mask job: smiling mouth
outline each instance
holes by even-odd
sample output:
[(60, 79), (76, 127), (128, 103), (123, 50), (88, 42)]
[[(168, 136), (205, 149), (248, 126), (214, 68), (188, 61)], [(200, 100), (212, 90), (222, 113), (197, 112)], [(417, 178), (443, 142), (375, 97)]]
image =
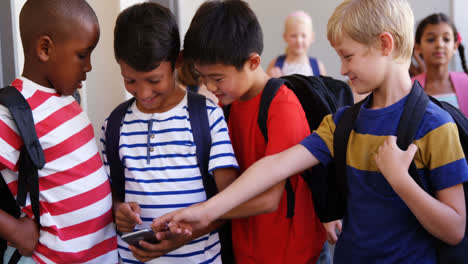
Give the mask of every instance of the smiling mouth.
[(159, 96), (157, 95), (155, 96), (150, 99), (140, 99), (139, 101), (144, 104), (151, 104), (155, 102)]

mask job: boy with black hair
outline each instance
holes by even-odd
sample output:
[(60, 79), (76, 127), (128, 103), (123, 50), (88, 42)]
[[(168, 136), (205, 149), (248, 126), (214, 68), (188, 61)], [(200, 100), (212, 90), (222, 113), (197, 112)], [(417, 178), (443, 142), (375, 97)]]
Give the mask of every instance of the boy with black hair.
[[(263, 33), (256, 16), (245, 1), (208, 1), (199, 8), (194, 17), (184, 39), (184, 57), (194, 61), (196, 69), (209, 90), (215, 94), (223, 105), (231, 105), (228, 124), (232, 142), (242, 172), (259, 159), (282, 151), (298, 143), (310, 133), (307, 119), (299, 101), (293, 92), (283, 85), (273, 99), (268, 112), (268, 141), (263, 137), (257, 122), (260, 100), (264, 89), (270, 78), (261, 67), (261, 54), (263, 50)], [(237, 263), (315, 263), (319, 255), (325, 240), (325, 232), (314, 211), (314, 206), (309, 188), (300, 176), (296, 175), (290, 179), (295, 199), (295, 216), (287, 218), (287, 198), (285, 194), (285, 180), (255, 198), (233, 210), (228, 214), (230, 218), (239, 218), (232, 221), (232, 232), (234, 253)]]
[[(191, 95), (176, 84), (175, 68), (180, 66), (180, 43), (178, 27), (174, 16), (167, 8), (155, 3), (143, 3), (129, 7), (118, 16), (114, 32), (114, 45), (115, 57), (120, 68), (126, 90), (134, 96), (134, 100), (129, 106), (123, 118), (122, 126), (112, 129), (120, 129), (119, 158), (125, 166), (124, 197), (114, 196), (114, 212), (117, 229), (124, 232), (148, 228), (154, 219), (166, 213), (207, 199), (201, 174), (203, 167), (196, 155), (198, 149), (206, 146), (196, 146), (188, 103)], [(140, 241), (138, 247), (130, 246), (119, 237), (118, 242), (121, 261), (134, 264), (137, 260), (148, 263), (221, 263), (219, 235), (216, 229), (222, 223), (216, 223), (203, 229), (197, 230), (191, 237), (170, 237), (158, 236), (160, 242), (156, 244)], [(232, 148), (222, 110), (212, 102), (202, 97), (206, 104), (206, 111), (212, 144), (209, 153), (208, 171), (215, 180), (218, 189), (222, 190), (236, 178), (238, 166)], [(108, 120), (104, 123), (102, 140), (104, 150), (111, 139), (106, 137), (109, 125)], [(110, 153), (104, 153), (103, 157), (106, 164), (110, 159)]]
[[(341, 59), (341, 72), (349, 78), (359, 94), (372, 93), (359, 107), (359, 112), (353, 124), (346, 150), (346, 166), (347, 202), (343, 220), (343, 229), (335, 248), (334, 263), (437, 263), (436, 249), (437, 239), (451, 245), (456, 245), (465, 237), (466, 213), (463, 185), (468, 179), (468, 166), (461, 146), (457, 128), (451, 116), (431, 101), (428, 103), (411, 145), (405, 151), (398, 148), (396, 136), (405, 105), (416, 91), (423, 92), (419, 84), (412, 85), (408, 72), (413, 46), (413, 34), (414, 16), (407, 0), (345, 0), (336, 8), (328, 22), (327, 37)], [(273, 184), (319, 163), (328, 164), (341, 154), (334, 151), (334, 142), (341, 142), (335, 133), (349, 108), (342, 108), (333, 115), (326, 116), (318, 129), (299, 144), (285, 151), (258, 161), (225, 190), (206, 202), (180, 211), (160, 220), (155, 225), (156, 231), (161, 223), (174, 222), (168, 225), (175, 232), (180, 232), (178, 222), (201, 226), (222, 216), (232, 208), (269, 188)], [(422, 185), (418, 184), (408, 171), (413, 160)], [(329, 226), (329, 232), (335, 232), (334, 226)], [(186, 228), (190, 234), (188, 225), (179, 225)]]
[[(81, 86), (91, 68), (90, 56), (99, 39), (99, 25), (95, 13), (85, 0), (28, 0), (20, 12), (20, 30), (25, 59), (22, 76), (16, 79), (12, 84), (29, 103), (40, 144), (43, 148), (46, 164), (39, 172), (39, 190), (40, 232), (37, 245), (18, 252), (29, 256), (33, 248), (32, 258), (22, 258), (19, 263), (117, 263), (117, 243), (114, 225), (112, 219), (112, 203), (110, 186), (99, 153), (90, 121), (71, 95)], [(18, 171), (19, 157), (23, 144), (18, 129), (6, 107), (0, 105), (0, 165), (1, 173), (13, 196), (18, 196)], [(30, 232), (31, 228), (23, 228), (27, 221), (24, 217), (32, 219), (31, 199), (27, 195), (26, 204), (21, 208), (23, 219), (14, 220), (0, 212), (0, 234), (20, 249), (27, 243), (35, 243), (38, 237), (32, 232), (28, 238), (20, 234)], [(9, 246), (4, 257), (4, 263), (8, 263), (14, 250)]]

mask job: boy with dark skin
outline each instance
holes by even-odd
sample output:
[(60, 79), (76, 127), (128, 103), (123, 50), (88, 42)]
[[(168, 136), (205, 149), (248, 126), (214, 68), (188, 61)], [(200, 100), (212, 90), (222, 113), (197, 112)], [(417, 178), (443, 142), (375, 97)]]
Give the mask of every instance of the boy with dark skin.
[[(33, 258), (21, 258), (20, 263), (117, 263), (116, 237), (112, 219), (110, 186), (102, 164), (89, 120), (71, 96), (82, 84), (91, 68), (90, 54), (98, 43), (100, 32), (96, 14), (85, 0), (30, 0), (25, 3), (20, 14), (20, 30), (25, 59), (23, 74), (11, 84), (20, 91), (31, 106), (33, 118), (41, 145), (44, 150), (46, 162), (44, 168), (39, 171), (40, 229), (32, 218), (30, 198), (21, 209), (23, 217), (17, 220), (0, 210), (0, 236), (8, 241), (9, 247), (3, 260), (6, 264), (14, 246), (19, 249), (19, 253)], [(2, 141), (0, 155), (0, 168), (4, 179), (13, 194), (17, 194), (18, 168), (18, 156), (23, 144), (7, 109), (0, 106), (0, 124), (3, 128), (0, 133)], [(79, 169), (80, 166), (94, 170)]]

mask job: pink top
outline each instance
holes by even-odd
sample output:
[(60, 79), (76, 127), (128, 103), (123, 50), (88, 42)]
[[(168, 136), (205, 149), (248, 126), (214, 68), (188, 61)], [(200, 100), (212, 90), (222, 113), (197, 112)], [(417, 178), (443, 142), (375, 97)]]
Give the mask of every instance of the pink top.
[[(457, 95), (460, 110), (467, 116), (468, 116), (468, 76), (466, 73), (462, 72), (449, 72), (450, 78), (455, 90), (455, 94)], [(423, 73), (413, 77), (411, 81), (418, 80), (422, 87), (425, 88), (426, 74), (425, 72)]]

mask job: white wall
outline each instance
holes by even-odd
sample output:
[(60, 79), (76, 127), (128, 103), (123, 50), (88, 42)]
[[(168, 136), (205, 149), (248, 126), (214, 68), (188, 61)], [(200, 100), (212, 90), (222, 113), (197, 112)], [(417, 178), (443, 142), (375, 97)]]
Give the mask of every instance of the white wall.
[(14, 45), (15, 53), (15, 58), (16, 74), (17, 76), (21, 74), (23, 70), (24, 64), (24, 56), (21, 39), (19, 32), (19, 15), (22, 7), (26, 1), (27, 0), (14, 0), (14, 5), (12, 5), (13, 10), (13, 24), (15, 28), (13, 35), (16, 44)]
[(122, 78), (120, 74), (120, 70), (114, 58), (113, 49), (113, 31), (115, 22), (120, 10), (120, 5), (119, 1), (87, 0), (95, 11), (98, 17), (100, 25), (100, 40), (91, 57), (93, 69), (87, 76), (86, 86), (82, 89), (83, 109), (87, 112), (94, 127), (95, 135), (98, 138), (100, 134), (100, 129), (105, 119), (113, 108), (119, 103), (125, 100), (125, 91)]
[(179, 2), (178, 9), (179, 15), (178, 22), (179, 30), (181, 37), (181, 50), (183, 47), (183, 41), (185, 34), (189, 27), (193, 16), (198, 8), (205, 0), (189, 0), (191, 1), (184, 0), (180, 0)]

